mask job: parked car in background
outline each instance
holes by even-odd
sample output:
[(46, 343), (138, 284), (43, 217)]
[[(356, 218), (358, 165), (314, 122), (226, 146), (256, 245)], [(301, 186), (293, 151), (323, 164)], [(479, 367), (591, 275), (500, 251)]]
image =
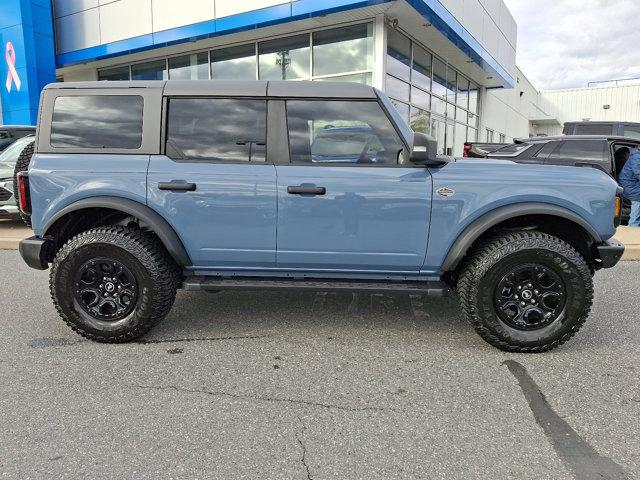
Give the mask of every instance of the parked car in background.
[(17, 140), (28, 135), (34, 135), (36, 131), (36, 127), (32, 126), (0, 126), (0, 152), (6, 149), (10, 145)]
[(489, 154), (508, 145), (507, 143), (493, 143), (471, 142), (465, 142), (463, 151), (464, 151), (463, 158), (484, 158)]
[[(624, 147), (631, 149), (640, 146), (640, 139), (628, 137), (610, 136), (575, 136), (537, 137), (524, 140), (517, 140), (513, 143), (496, 150), (484, 156), (484, 158), (504, 159), (520, 163), (569, 166), (596, 168), (605, 172), (616, 180), (625, 163), (617, 152)], [(622, 221), (626, 224), (629, 218), (630, 210), (630, 202), (625, 199), (623, 208)]]
[(14, 172), (17, 161), (22, 151), (36, 138), (32, 135), (20, 138), (14, 142), (0, 154), (0, 212), (9, 213), (18, 213), (16, 199), (14, 195)]
[(592, 121), (587, 122), (567, 122), (564, 124), (563, 135), (593, 135), (620, 136), (630, 138), (640, 139), (640, 123), (615, 121)]

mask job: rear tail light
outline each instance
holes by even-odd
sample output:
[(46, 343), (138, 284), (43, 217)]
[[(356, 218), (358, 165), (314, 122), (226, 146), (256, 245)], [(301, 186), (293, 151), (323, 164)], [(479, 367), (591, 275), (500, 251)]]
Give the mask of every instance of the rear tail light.
[(18, 188), (18, 204), (21, 211), (25, 214), (31, 214), (31, 204), (29, 184), (29, 178), (27, 172), (21, 172), (17, 174)]
[(464, 147), (463, 157), (466, 158), (468, 158), (468, 153), (471, 149), (473, 147), (469, 144), (465, 144)]

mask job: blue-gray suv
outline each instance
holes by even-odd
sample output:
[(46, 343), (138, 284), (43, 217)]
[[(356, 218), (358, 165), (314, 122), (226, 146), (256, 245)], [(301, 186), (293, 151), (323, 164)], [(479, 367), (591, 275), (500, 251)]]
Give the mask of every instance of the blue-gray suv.
[(386, 96), (372, 87), (357, 84), (296, 82), (159, 81), (155, 82), (101, 82), (53, 84), (43, 91), (35, 150), (28, 169), (18, 175), (21, 210), (31, 216), (35, 236), (22, 242), (19, 249), (28, 266), (42, 270), (51, 266), (51, 295), (59, 314), (72, 329), (91, 340), (122, 343), (142, 336), (170, 312), (177, 290), (276, 289), (382, 292), (396, 291), (428, 295), (458, 294), (467, 319), (487, 342), (506, 351), (541, 352), (557, 347), (574, 335), (586, 320), (593, 300), (593, 272), (617, 264), (625, 247), (612, 239), (620, 218), (621, 191), (611, 177), (595, 169), (525, 165), (499, 160), (463, 160), (437, 156), (432, 138), (410, 131)]

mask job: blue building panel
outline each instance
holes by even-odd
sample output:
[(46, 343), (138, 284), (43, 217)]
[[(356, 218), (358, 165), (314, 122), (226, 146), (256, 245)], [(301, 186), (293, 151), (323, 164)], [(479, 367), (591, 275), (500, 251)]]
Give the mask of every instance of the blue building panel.
[[(81, 62), (85, 62), (138, 52), (237, 32), (260, 28), (281, 23), (391, 2), (395, 0), (300, 0), (292, 2), (171, 29), (115, 42), (57, 55), (56, 60), (59, 67)], [(483, 69), (496, 77), (504, 87), (514, 87), (515, 80), (460, 23), (438, 0), (405, 0), (420, 14)]]
[(48, 83), (55, 81), (55, 53), (51, 4), (42, 0), (3, 0), (2, 13), (0, 20), (0, 97), (2, 104), (3, 124), (28, 124), (35, 125), (37, 121), (40, 91)]

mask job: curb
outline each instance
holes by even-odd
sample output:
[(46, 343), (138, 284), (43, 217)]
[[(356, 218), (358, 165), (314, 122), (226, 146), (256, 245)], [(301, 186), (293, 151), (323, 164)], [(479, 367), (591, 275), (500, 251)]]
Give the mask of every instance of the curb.
[(0, 250), (16, 250), (18, 249), (18, 245), (22, 238), (0, 238)]

